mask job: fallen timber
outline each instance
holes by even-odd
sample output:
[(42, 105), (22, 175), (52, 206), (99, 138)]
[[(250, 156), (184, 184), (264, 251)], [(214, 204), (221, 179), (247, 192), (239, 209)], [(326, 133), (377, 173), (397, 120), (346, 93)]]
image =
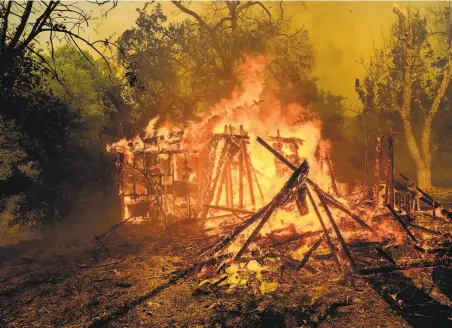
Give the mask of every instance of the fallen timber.
[(380, 267), (370, 268), (359, 269), (357, 272), (362, 275), (367, 275), (379, 273), (384, 273), (396, 271), (401, 271), (413, 269), (418, 268), (428, 268), (432, 267), (445, 266), (449, 267), (452, 263), (452, 259), (448, 258), (442, 260), (425, 262), (418, 261), (406, 264)]
[(219, 210), (228, 211), (232, 213), (247, 214), (251, 214), (251, 215), (256, 213), (255, 211), (251, 211), (243, 209), (232, 208), (223, 206), (215, 205), (204, 205), (205, 208), (215, 209)]

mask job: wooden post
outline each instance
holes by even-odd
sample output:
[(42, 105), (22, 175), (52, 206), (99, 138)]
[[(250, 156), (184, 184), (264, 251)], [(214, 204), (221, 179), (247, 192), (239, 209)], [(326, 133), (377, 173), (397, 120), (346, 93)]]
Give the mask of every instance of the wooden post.
[(432, 211), (433, 219), (436, 219), (436, 210), (435, 205), (436, 205), (434, 200), (432, 198)]
[[(391, 128), (388, 139), (388, 148), (386, 168), (386, 172), (387, 178), (386, 182), (385, 205), (390, 204), (393, 208), (394, 204), (394, 159), (393, 136), (393, 132)], [(411, 200), (409, 199), (410, 203), (407, 207), (411, 208)]]
[[(227, 181), (226, 183), (227, 177), (227, 166), (229, 161), (227, 159), (227, 161), (222, 163), (224, 164), (220, 167), (220, 162), (219, 165), (218, 170), (221, 170), (220, 183), (219, 182), (217, 193), (216, 191), (215, 205), (219, 205), (223, 188), (223, 186), (224, 186), (226, 190), (226, 194), (228, 194), (227, 185)], [(228, 197), (228, 196), (229, 195), (225, 196)]]
[(368, 163), (369, 145), (370, 136), (369, 134), (369, 130), (367, 130), (367, 133), (365, 145), (365, 154), (364, 173), (364, 183), (365, 191), (366, 191), (365, 195), (366, 199), (369, 195), (368, 186)]
[(229, 192), (229, 196), (230, 206), (233, 207), (234, 207), (234, 194), (232, 178), (232, 160), (231, 158), (228, 164), (229, 164), (227, 168), (227, 176), (228, 180), (227, 180)]
[(190, 195), (189, 184), (190, 172), (188, 162), (187, 155), (185, 152), (184, 156), (185, 172), (186, 190), (186, 195), (187, 211), (187, 215), (190, 219), (191, 213), (191, 212), (190, 205), (191, 207), (190, 200)]
[(242, 142), (240, 142), (239, 161), (239, 208), (243, 208), (244, 207), (243, 200), (243, 181), (244, 175), (243, 177), (244, 170), (244, 166), (245, 150)]
[(327, 163), (331, 179), (332, 188), (334, 192), (337, 197), (340, 197), (337, 187), (335, 179), (333, 170), (329, 156), (328, 152), (326, 152), (325, 159)]
[[(225, 139), (225, 143), (220, 155), (218, 162), (218, 168), (215, 173), (212, 169), (211, 175), (212, 174), (216, 175), (214, 176), (212, 180), (210, 187), (208, 184), (208, 188), (204, 201), (207, 205), (210, 205), (213, 199), (216, 188), (218, 183), (219, 177), (222, 172), (221, 168), (225, 165), (226, 156), (228, 155), (230, 142), (229, 138)], [(204, 219), (207, 215), (207, 208), (204, 208), (200, 216)], [(227, 127), (224, 128), (227, 129)]]
[[(246, 156), (245, 154), (245, 164), (247, 179), (249, 187), (250, 196), (252, 205), (253, 210), (256, 206), (255, 201), (253, 185), (251, 168), (251, 164), (249, 160), (249, 156)], [(247, 150), (245, 141), (243, 139), (243, 147), (245, 150), (245, 151), (247, 155)]]
[(375, 208), (379, 205), (380, 191), (380, 178), (381, 172), (382, 152), (384, 139), (384, 135), (382, 134), (378, 139), (377, 149), (376, 168), (375, 176), (376, 178), (374, 190), (374, 202), (373, 207)]
[(231, 193), (231, 188), (229, 179), (230, 161), (228, 157), (227, 163), (224, 168), (224, 179), (226, 199), (226, 205), (227, 207), (231, 207), (231, 203), (230, 199)]

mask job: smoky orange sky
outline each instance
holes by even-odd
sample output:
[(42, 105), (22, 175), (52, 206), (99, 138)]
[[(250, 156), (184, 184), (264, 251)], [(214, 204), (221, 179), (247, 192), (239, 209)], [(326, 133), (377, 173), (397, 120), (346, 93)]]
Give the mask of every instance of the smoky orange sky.
[[(292, 24), (296, 27), (304, 26), (309, 33), (317, 53), (317, 59), (314, 73), (318, 78), (319, 86), (327, 91), (347, 97), (347, 103), (353, 107), (360, 106), (354, 88), (354, 79), (363, 76), (363, 68), (360, 63), (361, 58), (367, 59), (374, 45), (381, 43), (383, 33), (387, 34), (389, 28), (394, 21), (395, 17), (392, 10), (395, 1), (316, 1), (285, 1), (285, 11), (286, 17), (292, 17)], [(93, 38), (99, 37), (104, 38), (114, 34), (116, 38), (124, 31), (134, 25), (137, 15), (136, 8), (144, 6), (144, 2), (136, 1), (121, 1), (116, 8), (109, 12), (99, 29), (96, 37), (93, 30), (85, 30)], [(186, 14), (176, 12), (174, 5), (168, 2), (162, 2), (164, 11), (170, 20), (175, 20), (187, 18)], [(410, 6), (424, 10), (430, 5), (434, 5), (437, 1), (399, 1), (395, 2), (402, 7)], [(191, 1), (190, 8), (198, 10), (206, 3)], [(99, 13), (99, 9), (94, 4), (85, 3), (86, 9), (93, 10), (93, 14)], [(267, 2), (268, 6), (279, 6), (279, 2)]]

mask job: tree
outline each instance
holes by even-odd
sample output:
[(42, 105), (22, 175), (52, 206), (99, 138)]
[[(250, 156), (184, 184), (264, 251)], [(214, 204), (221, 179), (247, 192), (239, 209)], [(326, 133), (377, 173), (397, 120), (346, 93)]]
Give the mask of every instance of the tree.
[[(14, 59), (21, 55), (26, 50), (34, 54), (33, 59), (41, 66), (53, 73), (54, 77), (58, 78), (54, 61), (48, 61), (43, 55), (40, 50), (35, 47), (34, 43), (39, 36), (44, 35), (48, 35), (48, 49), (52, 59), (54, 54), (54, 43), (63, 41), (78, 51), (82, 52), (79, 43), (86, 45), (98, 55), (106, 60), (101, 48), (110, 44), (108, 40), (101, 40), (91, 41), (83, 37), (80, 33), (92, 18), (88, 11), (82, 9), (77, 2), (68, 3), (61, 1), (38, 1), (5, 1), (0, 3), (0, 75), (4, 72)], [(98, 1), (98, 5), (109, 4), (116, 6), (117, 1)]]
[(365, 113), (370, 116), (382, 113), (393, 118), (402, 125), (408, 149), (416, 167), (418, 184), (426, 188), (432, 187), (432, 157), (439, 144), (433, 142), (434, 131), (433, 127), (434, 119), (447, 107), (447, 93), (452, 73), (451, 57), (452, 35), (452, 20), (450, 4), (443, 4), (436, 8), (431, 8), (429, 16), (421, 15), (418, 10), (412, 12), (409, 8), (406, 12), (395, 6), (393, 10), (398, 20), (392, 28), (390, 37), (381, 49), (376, 49), (373, 57), (365, 67), (366, 72), (363, 84), (357, 81), (357, 91), (364, 106)]
[(134, 116), (137, 130), (141, 129), (154, 116), (180, 123), (196, 119), (197, 114), (206, 110), (220, 99), (229, 96), (234, 87), (241, 84), (234, 73), (234, 69), (244, 61), (246, 55), (271, 55), (271, 78), (280, 81), (288, 77), (294, 81), (293, 88), (300, 87), (296, 93), (307, 102), (308, 94), (315, 88), (302, 88), (308, 85), (314, 60), (314, 51), (308, 35), (303, 28), (291, 32), (289, 21), (284, 18), (283, 5), (278, 9), (276, 18), (263, 4), (255, 2), (215, 2), (207, 4), (201, 13), (197, 13), (176, 1), (175, 6), (183, 14), (188, 14), (190, 18), (179, 22), (168, 23), (160, 5), (145, 5), (139, 13), (135, 28), (128, 30), (119, 38), (118, 43), (121, 50), (120, 61), (125, 68), (133, 86), (128, 90), (129, 102), (135, 105)]
[[(32, 58), (33, 54), (27, 51), (14, 59), (0, 77), (0, 150), (2, 166), (0, 170), (0, 213), (9, 205), (11, 212), (9, 224), (23, 227), (42, 228), (66, 219), (73, 209), (85, 206), (91, 195), (102, 193), (107, 196), (115, 194), (114, 179), (114, 162), (105, 149), (105, 144), (101, 142), (106, 132), (115, 131), (110, 140), (116, 137), (119, 125), (109, 131), (111, 117), (117, 113), (113, 110), (105, 112), (105, 107), (96, 105), (83, 110), (87, 104), (78, 92), (71, 92), (78, 89), (77, 84), (69, 79), (65, 81), (67, 86), (65, 90), (75, 94), (74, 98), (69, 97), (60, 84), (52, 80), (46, 73)], [(94, 88), (93, 93), (87, 93), (89, 101), (112, 103), (114, 109), (118, 91), (116, 85), (112, 86), (107, 74), (96, 75), (104, 71), (98, 71), (87, 62), (82, 55), (76, 53), (75, 57), (64, 57), (71, 62), (69, 66), (60, 61), (59, 73), (62, 78), (68, 78), (67, 74), (78, 73), (77, 77)], [(102, 119), (99, 128), (93, 129), (90, 120), (103, 114), (107, 117)], [(53, 86), (57, 89), (49, 90), (49, 80)], [(63, 55), (66, 48), (55, 52)], [(94, 135), (87, 134), (94, 129)], [(12, 205), (10, 199), (15, 199)]]
[[(111, 119), (118, 111), (124, 108), (117, 100), (115, 96), (120, 94), (122, 87), (116, 73), (111, 65), (112, 73), (110, 74), (109, 68), (105, 62), (101, 60), (95, 60), (87, 51), (77, 52), (72, 49), (68, 44), (54, 50), (54, 60), (56, 67), (56, 71), (59, 77), (60, 83), (54, 79), (42, 82), (43, 86), (67, 105), (71, 111), (79, 113), (83, 130), (83, 134), (79, 135), (80, 142), (86, 144), (99, 144), (105, 137), (107, 128), (111, 123)], [(119, 124), (117, 124), (114, 134), (107, 137), (117, 137), (119, 129)], [(101, 147), (105, 147), (103, 142)]]

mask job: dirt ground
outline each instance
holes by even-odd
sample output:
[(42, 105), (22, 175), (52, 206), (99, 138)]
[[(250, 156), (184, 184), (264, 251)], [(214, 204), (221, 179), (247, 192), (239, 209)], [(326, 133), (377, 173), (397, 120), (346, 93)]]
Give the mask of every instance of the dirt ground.
[[(192, 265), (183, 261), (214, 238), (199, 233), (202, 229), (197, 222), (181, 222), (172, 227), (171, 239), (151, 224), (125, 225), (103, 240), (105, 248), (97, 243), (82, 243), (71, 245), (46, 246), (39, 242), (29, 242), (0, 249), (0, 326), (5, 327), (389, 327), (452, 327), (452, 270), (444, 267), (418, 269), (350, 278), (340, 274), (330, 262), (322, 262), (316, 267), (308, 267), (298, 272), (291, 270), (282, 271), (276, 265), (266, 272), (263, 280), (277, 283), (277, 289), (269, 292), (262, 289), (262, 279), (257, 279), (257, 275), (248, 275), (244, 284), (232, 289), (217, 282), (205, 283), (206, 278), (215, 277), (210, 268), (183, 271)], [(270, 258), (258, 262), (271, 268)], [(272, 290), (270, 282), (267, 287)]]

